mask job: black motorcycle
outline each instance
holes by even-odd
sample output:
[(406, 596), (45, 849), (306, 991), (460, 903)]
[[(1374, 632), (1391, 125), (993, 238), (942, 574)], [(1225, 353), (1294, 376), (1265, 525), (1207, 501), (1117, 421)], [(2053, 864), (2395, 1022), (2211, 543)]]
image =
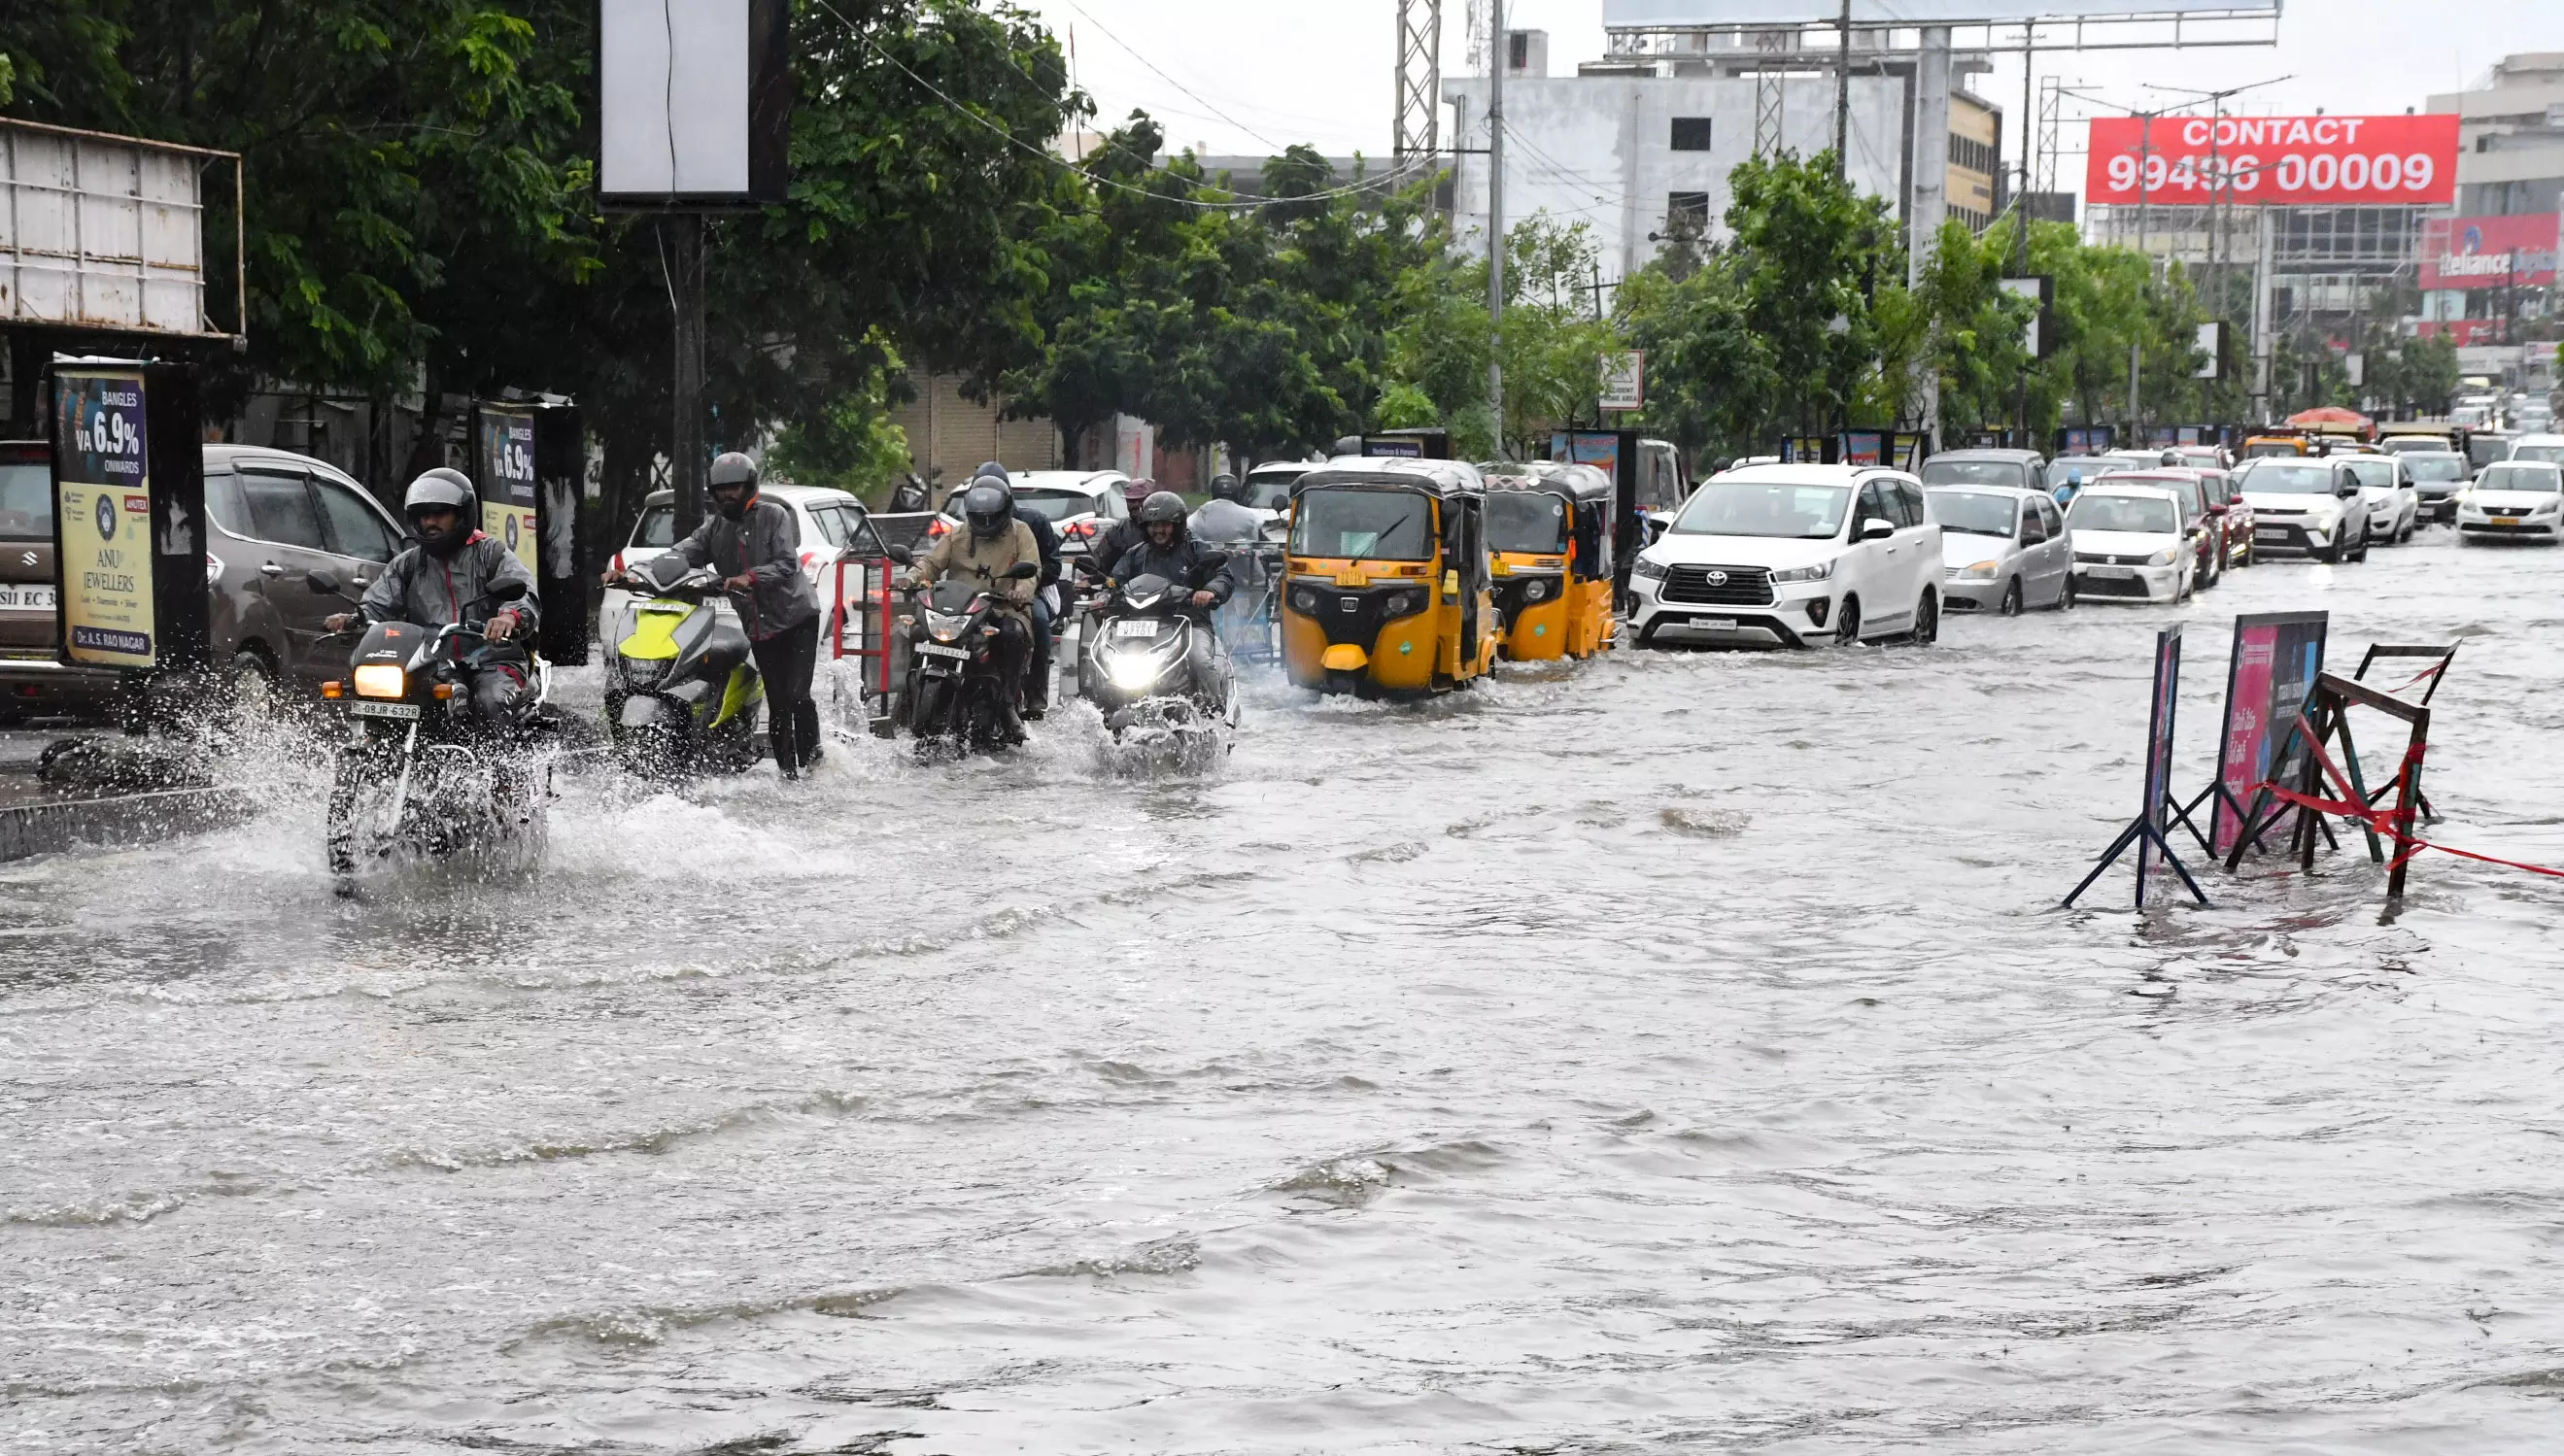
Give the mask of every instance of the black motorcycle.
[[(948, 577), (920, 590), (914, 626), (908, 642), (909, 661), (896, 722), (916, 739), (920, 753), (948, 749), (957, 755), (1010, 745), (1018, 739), (1008, 728), (1001, 705), (1022, 687), (996, 660), (998, 600), (993, 581), (979, 584)], [(1020, 561), (1003, 575), (1007, 580), (1037, 579), (1039, 564)], [(890, 559), (911, 566), (915, 555), (904, 546), (890, 546)]]
[[(1226, 653), (1217, 651), (1205, 613), (1190, 602), (1198, 583), (1213, 578), (1228, 558), (1217, 552), (1201, 564), (1194, 583), (1180, 583), (1150, 573), (1112, 587), (1090, 618), (1079, 660), (1080, 694), (1097, 707), (1117, 741), (1133, 735), (1219, 738), (1236, 724), (1234, 673)], [(1193, 669), (1196, 660), (1211, 663), (1215, 680), (1197, 684)]]
[[(520, 645), (488, 643), (482, 620), (435, 627), (397, 621), (369, 624), (351, 655), (348, 678), (323, 685), (323, 699), (341, 706), (350, 732), (336, 752), (326, 818), (326, 862), (340, 895), (352, 895), (358, 867), (404, 850), (440, 860), (463, 852), (513, 846), (539, 850), (550, 792), (549, 670)], [(529, 686), (506, 723), (483, 723), (472, 713), (468, 674), (500, 663), (523, 666)], [(316, 594), (348, 597), (332, 573), (316, 570), (307, 579)], [(474, 605), (496, 607), (524, 595), (523, 584), (509, 583)]]

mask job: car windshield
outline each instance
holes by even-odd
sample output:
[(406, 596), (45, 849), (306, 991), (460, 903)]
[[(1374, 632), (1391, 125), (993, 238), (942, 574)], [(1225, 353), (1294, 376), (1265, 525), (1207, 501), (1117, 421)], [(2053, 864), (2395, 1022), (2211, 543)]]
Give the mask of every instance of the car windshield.
[(2079, 530), (2164, 534), (2176, 534), (2179, 527), (2174, 503), (2161, 498), (2086, 493), (2078, 496), (2068, 509), (2068, 525)]
[(1941, 489), (1926, 491), (1932, 520), (1949, 530), (2011, 538), (2014, 533), (2018, 510), (2016, 498), (1984, 492)]
[(1293, 554), (1326, 558), (1426, 560), (1434, 553), (1430, 503), (1422, 496), (1403, 490), (1332, 489), (1322, 487), (1301, 494), (1294, 514), (1289, 548)]
[(2516, 446), (2509, 459), (2517, 461), (2553, 464), (2564, 463), (2564, 445), (2540, 444)]
[(1832, 538), (1839, 530), (1853, 491), (1845, 486), (1715, 480), (1697, 491), (1671, 526), (1672, 533), (1810, 539)]
[(2474, 489), (2483, 492), (2515, 492), (2554, 494), (2564, 490), (2564, 466), (2513, 460), (2487, 467), (2476, 479)]
[(2395, 465), (2393, 459), (2384, 457), (2353, 458), (2344, 463), (2357, 477), (2364, 488), (2392, 489), (2395, 483)]
[(2465, 461), (2455, 454), (2441, 455), (2419, 455), (2407, 456), (2405, 464), (2409, 475), (2418, 482), (2450, 482), (2461, 480), (2465, 477)]
[(53, 534), (52, 486), (50, 466), (36, 463), (0, 464), (0, 538), (50, 540)]
[(1055, 490), (1031, 490), (1019, 489), (1014, 492), (1014, 500), (1019, 507), (1028, 507), (1054, 523), (1079, 517), (1100, 514), (1097, 498), (1083, 493)]
[(2448, 438), (2434, 436), (2409, 436), (2388, 439), (2382, 442), (2382, 448), (2391, 453), (2399, 454), (2431, 452), (2449, 452), (2452, 448)]
[(1567, 515), (1565, 502), (1557, 496), (1543, 492), (1500, 491), (1487, 494), (1485, 509), (1489, 546), (1496, 551), (1551, 553), (1564, 552), (1567, 544)]
[(2468, 442), (2468, 453), (2474, 462), (2479, 465), (2496, 462), (2508, 458), (2510, 451), (2510, 442), (2506, 437), (2494, 436), (2477, 436)]
[(1925, 463), (1921, 471), (1921, 480), (1926, 486), (1945, 485), (1969, 485), (2023, 488), (2029, 485), (2025, 465), (2011, 461), (1933, 460)]
[(674, 524), (675, 514), (672, 506), (655, 506), (648, 509), (640, 520), (630, 543), (632, 548), (650, 548), (667, 549), (675, 544)]
[(2204, 511), (2204, 495), (2199, 481), (2195, 477), (2174, 475), (2157, 476), (2123, 472), (2116, 472), (2109, 478), (2113, 484), (2143, 484), (2150, 488), (2169, 492), (2181, 500), (2187, 515), (2196, 516)]
[(2302, 452), (2298, 445), (2290, 441), (2263, 441), (2248, 443), (2244, 453), (2247, 459), (2280, 458), (2301, 458)]
[(2245, 468), (2237, 478), (2241, 490), (2253, 494), (2322, 496), (2332, 494), (2332, 468), (2320, 464), (2277, 461), (2256, 461)]

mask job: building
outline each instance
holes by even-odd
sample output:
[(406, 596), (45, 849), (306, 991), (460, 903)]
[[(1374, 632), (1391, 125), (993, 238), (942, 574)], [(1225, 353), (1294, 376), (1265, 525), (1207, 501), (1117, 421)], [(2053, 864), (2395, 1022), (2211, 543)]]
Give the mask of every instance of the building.
[(2534, 214), (2564, 212), (2564, 52), (2539, 52), (2506, 56), (2470, 91), (2430, 96), (2428, 110), (2460, 115), (2460, 147), (2457, 213), (2461, 216)]
[[(1539, 214), (1590, 227), (1609, 279), (1640, 271), (1674, 239), (1723, 239), (1731, 170), (1759, 152), (1816, 153), (1834, 145), (1836, 91), (1831, 53), (1764, 49), (1759, 34), (1704, 30), (1664, 40), (1645, 53), (1617, 51), (1568, 77), (1546, 76), (1547, 38), (1537, 32), (1512, 32), (1507, 43), (1505, 212), (1510, 224)], [(1919, 191), (1946, 197), (1949, 214), (1982, 231), (2009, 198), (2002, 181), (2003, 116), (2000, 107), (1964, 90), (1947, 91), (1946, 128), (1922, 127), (1926, 137), (1946, 130), (1947, 143), (1928, 169), (1915, 165), (1918, 100), (1927, 70), (1917, 51), (1885, 49), (1867, 35), (1857, 37), (1848, 94), (1848, 176), (1860, 192), (1894, 201), (1899, 220), (1911, 220)], [(1443, 96), (1456, 114), (1453, 207), (1463, 236), (1481, 235), (1488, 208), (1488, 78), (1446, 81)], [(1981, 58), (1955, 57), (1953, 75), (1986, 69)]]

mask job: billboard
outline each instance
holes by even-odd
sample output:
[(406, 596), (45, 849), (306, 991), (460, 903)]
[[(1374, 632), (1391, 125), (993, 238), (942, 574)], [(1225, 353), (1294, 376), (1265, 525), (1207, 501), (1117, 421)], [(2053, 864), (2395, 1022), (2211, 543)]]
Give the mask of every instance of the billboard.
[(2214, 854), (2225, 858), (2244, 836), (2244, 817), (2255, 802), (2255, 787), (2264, 782), (2294, 783), (2302, 774), (2309, 747), (2300, 739), (2291, 745), (2286, 760), (2273, 763), (2273, 755), (2309, 699), (2322, 668), (2328, 629), (2328, 612), (2251, 614), (2237, 617), (2230, 669), (2226, 716), (2222, 730), (2211, 836)]
[(53, 469), (60, 660), (68, 664), (142, 671), (202, 666), (208, 634), (208, 579), (201, 463), (201, 417), (192, 364), (55, 356), (54, 359)]
[(594, 64), (598, 81), (598, 199), (607, 207), (740, 204), (781, 199), (787, 183), (791, 91), (787, 0), (600, 0)]
[[(221, 334), (208, 312), (208, 261), (203, 239), (207, 166), (222, 153), (0, 119), (0, 325), (22, 324), (197, 336)], [(237, 323), (237, 299), (224, 301)]]
[(2424, 220), (2421, 242), (2419, 286), (2425, 290), (2460, 290), (2550, 286), (2556, 281), (2560, 219), (2558, 213)]
[(2454, 113), (2374, 116), (2122, 116), (2091, 119), (2085, 188), (2087, 203), (2206, 205), (2222, 200), (2243, 205), (2438, 205), (2455, 201), (2459, 118)]
[[(1853, 26), (1969, 25), (2043, 20), (2067, 21), (2193, 15), (2225, 18), (2278, 15), (2278, 0), (1851, 0), (1850, 13)], [(1844, 11), (1840, 0), (1603, 0), (1603, 24), (1606, 29), (1694, 28), (1699, 27), (1836, 24)]]

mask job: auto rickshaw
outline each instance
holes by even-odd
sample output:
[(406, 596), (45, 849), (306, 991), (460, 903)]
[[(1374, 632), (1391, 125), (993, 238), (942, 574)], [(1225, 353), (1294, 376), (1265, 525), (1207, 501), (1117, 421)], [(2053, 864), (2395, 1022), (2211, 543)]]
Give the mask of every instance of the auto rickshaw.
[(1282, 629), (1283, 657), (1288, 680), (1299, 687), (1363, 697), (1414, 697), (1450, 691), (1488, 673), (1501, 635), (1487, 550), (1484, 482), (1470, 464), (1438, 460), (1344, 457), (1309, 473), (1292, 485)]
[(1543, 661), (1590, 657), (1611, 639), (1614, 629), (1611, 519), (1617, 496), (1610, 478), (1595, 467), (1544, 462), (1488, 475), (1485, 511), (1497, 608), (1503, 625), (1502, 652), (1511, 661)]

